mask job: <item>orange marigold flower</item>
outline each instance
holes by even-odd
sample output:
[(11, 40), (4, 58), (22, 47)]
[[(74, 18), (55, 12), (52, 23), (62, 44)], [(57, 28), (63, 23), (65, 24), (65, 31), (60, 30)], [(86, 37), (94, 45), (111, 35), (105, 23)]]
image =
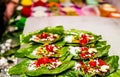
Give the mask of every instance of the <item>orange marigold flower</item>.
[(55, 2), (50, 2), (50, 4), (49, 2), (47, 6), (50, 7), (59, 7), (60, 6), (59, 3)]

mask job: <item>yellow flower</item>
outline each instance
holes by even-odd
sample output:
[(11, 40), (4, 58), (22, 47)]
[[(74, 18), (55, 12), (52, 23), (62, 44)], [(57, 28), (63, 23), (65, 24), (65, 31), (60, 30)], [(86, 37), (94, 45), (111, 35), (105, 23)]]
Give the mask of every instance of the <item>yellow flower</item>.
[(31, 6), (33, 4), (32, 0), (21, 0), (21, 5), (26, 6)]

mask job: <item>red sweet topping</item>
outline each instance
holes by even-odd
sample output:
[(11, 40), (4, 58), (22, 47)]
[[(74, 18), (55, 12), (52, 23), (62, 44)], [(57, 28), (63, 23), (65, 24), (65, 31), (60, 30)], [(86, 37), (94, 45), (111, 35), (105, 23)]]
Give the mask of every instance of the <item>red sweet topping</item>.
[(81, 51), (87, 51), (89, 49), (86, 47), (81, 47)]
[(86, 45), (89, 41), (89, 40), (85, 34), (82, 34), (80, 39), (79, 42), (82, 46)]
[(48, 33), (47, 35), (44, 31), (40, 36), (41, 40), (43, 38), (47, 38), (48, 37)]
[(98, 61), (99, 65), (98, 63), (99, 66), (106, 65), (106, 64), (103, 60), (99, 59)]
[(90, 61), (89, 64), (91, 67), (96, 67), (96, 63), (97, 65), (96, 61)]
[(53, 52), (54, 46), (52, 45), (46, 45), (46, 50), (52, 52)]
[(89, 58), (89, 54), (91, 53), (88, 52), (88, 48), (86, 47), (81, 47), (80, 56), (80, 57), (85, 59)]
[(43, 64), (49, 63), (49, 58), (45, 57), (38, 59), (35, 63), (38, 68), (41, 64)]

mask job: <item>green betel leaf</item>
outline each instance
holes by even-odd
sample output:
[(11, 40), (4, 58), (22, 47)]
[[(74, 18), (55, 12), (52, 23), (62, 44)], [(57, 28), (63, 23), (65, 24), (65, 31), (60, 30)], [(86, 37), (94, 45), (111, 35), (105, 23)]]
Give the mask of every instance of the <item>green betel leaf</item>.
[(107, 57), (104, 59), (106, 63), (107, 61), (107, 65), (108, 63), (110, 67), (110, 73), (108, 74), (110, 74), (117, 70), (119, 66), (118, 62), (119, 58), (118, 56), (108, 56), (110, 57)]
[(30, 77), (25, 74), (23, 74), (19, 76), (22, 77)]
[(82, 74), (84, 74), (80, 71), (69, 69), (68, 70), (57, 75), (57, 77), (83, 77)]
[[(92, 61), (96, 61), (94, 60), (96, 59), (88, 61), (87, 60), (81, 61), (79, 63), (78, 59), (77, 62), (76, 60), (77, 64), (75, 62), (75, 66), (74, 67), (70, 69), (65, 71), (65, 72), (58, 74), (58, 77), (114, 77), (112, 76), (117, 77), (119, 77), (118, 73), (120, 72), (120, 71), (117, 70), (119, 65), (118, 64), (118, 58), (119, 60), (118, 56), (111, 56), (104, 58), (98, 60), (103, 60), (104, 61), (103, 64), (105, 61), (106, 65), (110, 66), (109, 67), (109, 70), (106, 72), (101, 73), (103, 72), (99, 72), (99, 73), (94, 71), (95, 69), (99, 69), (100, 71), (101, 67), (101, 66), (97, 66), (99, 65), (90, 67), (91, 66), (89, 63)], [(81, 67), (81, 63), (80, 65), (78, 64), (82, 62), (83, 63)], [(88, 72), (91, 70), (94, 70), (92, 72)], [(89, 67), (89, 68), (86, 69), (86, 67)], [(86, 74), (85, 71), (85, 69), (86, 70)], [(101, 65), (101, 63), (99, 64)], [(95, 64), (91, 64), (93, 65)]]
[[(20, 42), (22, 46), (23, 44), (27, 44), (27, 43), (34, 43), (34, 42), (37, 42), (37, 43), (52, 43), (55, 42), (61, 39), (62, 38), (62, 34), (63, 34), (64, 30), (63, 26), (56, 26), (56, 27), (47, 27), (41, 30), (39, 30), (28, 34), (22, 34), (20, 35)], [(40, 36), (43, 34), (43, 37), (47, 38), (47, 36), (45, 36), (45, 34), (42, 33), (46, 33), (46, 35), (50, 36), (46, 41), (45, 39), (41, 39)], [(51, 41), (51, 39), (49, 39), (51, 37), (51, 34), (52, 34), (52, 37), (54, 34), (55, 36), (54, 36), (55, 37), (54, 40)], [(36, 41), (36, 39), (33, 38), (33, 37), (37, 37), (38, 38), (37, 41)], [(56, 35), (58, 35), (56, 36)], [(32, 39), (32, 40), (31, 40)], [(49, 40), (48, 39), (49, 39)]]
[(111, 74), (105, 77), (120, 77), (120, 69), (117, 70)]
[[(48, 60), (46, 58), (46, 60), (42, 58), (39, 58), (43, 60), (41, 61), (40, 60), (40, 64), (41, 62), (43, 63), (43, 65), (42, 65), (38, 67), (37, 68), (36, 61), (38, 60), (31, 60), (27, 59), (21, 62), (9, 69), (9, 73), (10, 75), (15, 74), (13, 75), (19, 74), (17, 75), (24, 74), (31, 76), (38, 76), (44, 74), (49, 74), (47, 75), (53, 74), (57, 74), (62, 72), (68, 69), (73, 67), (75, 62), (76, 61), (71, 61), (72, 55), (66, 55), (66, 58), (64, 55), (64, 58), (60, 57), (62, 58), (58, 58), (59, 61), (61, 61), (61, 63), (58, 67), (51, 69), (49, 69), (48, 64), (50, 67), (49, 63), (47, 64), (44, 64), (44, 62), (42, 62)], [(32, 67), (32, 65), (35, 65), (36, 66), (34, 70)], [(51, 61), (53, 60), (49, 60), (47, 61)], [(51, 59), (50, 57), (49, 59)], [(55, 59), (57, 60), (57, 58)], [(31, 70), (30, 68), (31, 66)]]
[(52, 55), (48, 55), (51, 53), (48, 51), (44, 51), (44, 53), (42, 54), (38, 54), (34, 55), (33, 52), (34, 50), (29, 54), (25, 56), (32, 59), (33, 57), (33, 59), (36, 58), (40, 58), (44, 56), (50, 57), (54, 57), (59, 58), (64, 56), (68, 51), (68, 47), (63, 47), (59, 49), (58, 50), (58, 51)]
[(47, 68), (41, 68), (34, 71), (28, 71), (26, 74), (30, 76), (38, 76), (44, 74), (57, 74), (63, 72), (68, 69), (74, 66), (74, 61), (67, 61), (65, 62), (60, 66), (52, 70), (50, 70)]
[(109, 48), (110, 50), (110, 45), (106, 45), (102, 46), (97, 46), (99, 47), (95, 46), (91, 47), (92, 46), (84, 47), (74, 46), (70, 46), (68, 51), (72, 54), (73, 54), (74, 58), (73, 56), (73, 59), (79, 59), (84, 60), (91, 59), (98, 58), (106, 56), (108, 56)]
[(93, 34), (91, 32), (83, 30), (71, 29), (70, 30), (66, 30), (65, 33), (65, 34), (69, 34), (78, 35), (81, 33), (88, 33)]
[(15, 54), (15, 56), (21, 58), (25, 57), (32, 52), (35, 48), (39, 46), (41, 44), (36, 44), (38, 45), (30, 45), (24, 48), (21, 48), (18, 50), (17, 51)]
[[(105, 41), (96, 41), (96, 44), (95, 42), (94, 47), (103, 47), (107, 45), (107, 42)], [(90, 45), (92, 44), (87, 44)]]
[[(18, 57), (22, 57), (20, 58), (25, 57), (27, 57), (33, 59), (37, 58), (41, 58), (42, 56), (53, 57), (59, 57), (57, 58), (64, 56), (68, 51), (68, 47), (67, 46), (61, 47), (63, 46), (58, 46), (54, 44), (44, 45), (46, 46), (38, 44), (36, 45), (30, 45), (24, 48), (19, 49), (16, 53), (15, 55)], [(49, 47), (52, 47), (53, 49), (57, 49), (53, 51), (47, 51), (49, 50), (45, 49)]]
[(28, 67), (27, 67), (29, 64), (28, 59), (25, 60), (18, 64), (10, 68), (8, 72), (10, 75), (14, 75), (15, 73), (15, 75), (24, 74), (26, 71), (27, 73), (28, 68), (27, 70)]
[(96, 53), (94, 57), (96, 58), (99, 57), (107, 56), (110, 48), (110, 45), (107, 45), (103, 47), (97, 48), (98, 52), (99, 53)]
[[(46, 27), (45, 30), (46, 32), (50, 32), (55, 34), (56, 33), (61, 35), (61, 33), (62, 35), (64, 31), (64, 27), (62, 26), (56, 26), (54, 27)], [(44, 33), (44, 30), (43, 31)]]
[(75, 43), (79, 44), (78, 43), (82, 46), (83, 46), (83, 43), (82, 45), (80, 41), (81, 38), (85, 39), (84, 42), (86, 39), (86, 43), (84, 44), (85, 45), (93, 43), (97, 43), (95, 42), (101, 39), (102, 39), (101, 35), (96, 35), (90, 32), (82, 30), (70, 29), (72, 30), (69, 30), (65, 31), (64, 40), (64, 41), (70, 45), (72, 45), (68, 43), (77, 44)]

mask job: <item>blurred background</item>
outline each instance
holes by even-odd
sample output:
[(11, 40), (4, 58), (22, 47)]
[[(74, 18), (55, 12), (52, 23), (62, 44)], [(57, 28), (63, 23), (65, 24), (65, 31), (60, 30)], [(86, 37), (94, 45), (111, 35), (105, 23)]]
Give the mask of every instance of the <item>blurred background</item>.
[(17, 63), (17, 59), (14, 55), (15, 53), (20, 47), (19, 35), (22, 34), (25, 27), (26, 20), (29, 18), (34, 17), (39, 17), (37, 18), (45, 17), (62, 16), (76, 16), (80, 17), (87, 16), (87, 17), (91, 16), (105, 18), (110, 19), (114, 19), (117, 21), (119, 21), (120, 17), (120, 0), (0, 0), (0, 77), (9, 77), (9, 76), (7, 72), (8, 68), (16, 64)]

